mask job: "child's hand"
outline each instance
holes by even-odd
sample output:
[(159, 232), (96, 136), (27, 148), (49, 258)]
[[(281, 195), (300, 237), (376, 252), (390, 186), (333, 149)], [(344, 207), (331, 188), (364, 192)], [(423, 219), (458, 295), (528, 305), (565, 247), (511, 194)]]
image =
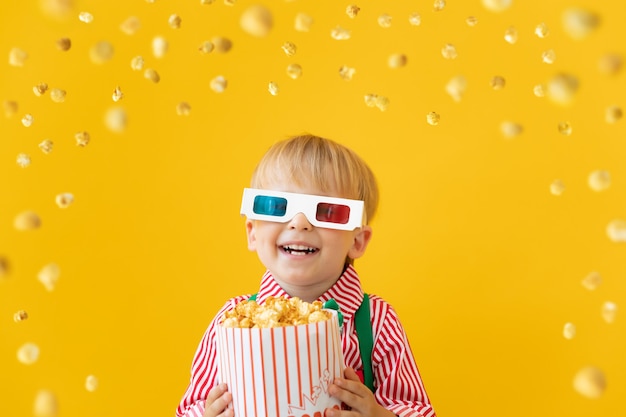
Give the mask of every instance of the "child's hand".
[(325, 417), (352, 417), (356, 416), (371, 417), (389, 417), (395, 415), (390, 411), (379, 405), (370, 389), (363, 384), (354, 370), (350, 368), (346, 368), (344, 372), (344, 378), (338, 378), (330, 385), (329, 390), (330, 395), (338, 399), (347, 405), (352, 410), (345, 410), (327, 409), (325, 413)]
[(232, 401), (232, 394), (228, 392), (226, 383), (222, 383), (210, 389), (205, 405), (205, 410), (202, 417), (234, 417), (234, 413), (232, 408), (226, 408)]

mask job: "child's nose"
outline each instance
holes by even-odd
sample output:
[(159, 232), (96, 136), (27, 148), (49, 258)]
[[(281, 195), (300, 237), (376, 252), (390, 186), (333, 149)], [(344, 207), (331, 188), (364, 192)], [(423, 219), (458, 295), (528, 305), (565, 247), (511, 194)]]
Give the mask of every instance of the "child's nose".
[(299, 230), (311, 230), (313, 226), (311, 224), (307, 218), (303, 213), (297, 213), (289, 222), (289, 228)]

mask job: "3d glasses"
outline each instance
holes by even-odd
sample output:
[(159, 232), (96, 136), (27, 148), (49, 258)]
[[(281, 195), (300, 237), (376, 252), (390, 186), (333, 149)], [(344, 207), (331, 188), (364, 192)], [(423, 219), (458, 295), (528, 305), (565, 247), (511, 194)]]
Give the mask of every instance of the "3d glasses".
[(303, 213), (311, 224), (316, 227), (328, 228), (342, 230), (353, 230), (362, 226), (364, 221), (364, 201), (323, 196), (245, 188), (240, 213), (246, 215), (248, 219), (276, 222), (287, 222), (299, 213)]

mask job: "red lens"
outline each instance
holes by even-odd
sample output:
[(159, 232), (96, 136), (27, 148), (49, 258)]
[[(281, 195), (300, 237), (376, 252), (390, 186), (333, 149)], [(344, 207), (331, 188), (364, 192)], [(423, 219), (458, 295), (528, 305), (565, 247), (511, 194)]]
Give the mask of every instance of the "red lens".
[(318, 221), (341, 224), (347, 224), (349, 220), (350, 214), (350, 207), (345, 205), (325, 203), (319, 203), (317, 207), (316, 218)]

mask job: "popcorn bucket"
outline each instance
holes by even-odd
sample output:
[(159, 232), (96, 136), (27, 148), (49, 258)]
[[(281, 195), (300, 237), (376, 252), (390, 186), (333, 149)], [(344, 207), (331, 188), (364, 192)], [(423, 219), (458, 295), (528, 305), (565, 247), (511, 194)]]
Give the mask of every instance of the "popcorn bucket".
[(310, 324), (268, 328), (237, 328), (217, 326), (218, 375), (220, 382), (225, 382), (233, 397), (232, 406), (236, 417), (322, 417), (326, 408), (340, 408), (340, 401), (329, 396), (328, 389), (334, 378), (343, 376), (344, 367), (337, 311), (327, 310), (334, 314), (328, 320)]

